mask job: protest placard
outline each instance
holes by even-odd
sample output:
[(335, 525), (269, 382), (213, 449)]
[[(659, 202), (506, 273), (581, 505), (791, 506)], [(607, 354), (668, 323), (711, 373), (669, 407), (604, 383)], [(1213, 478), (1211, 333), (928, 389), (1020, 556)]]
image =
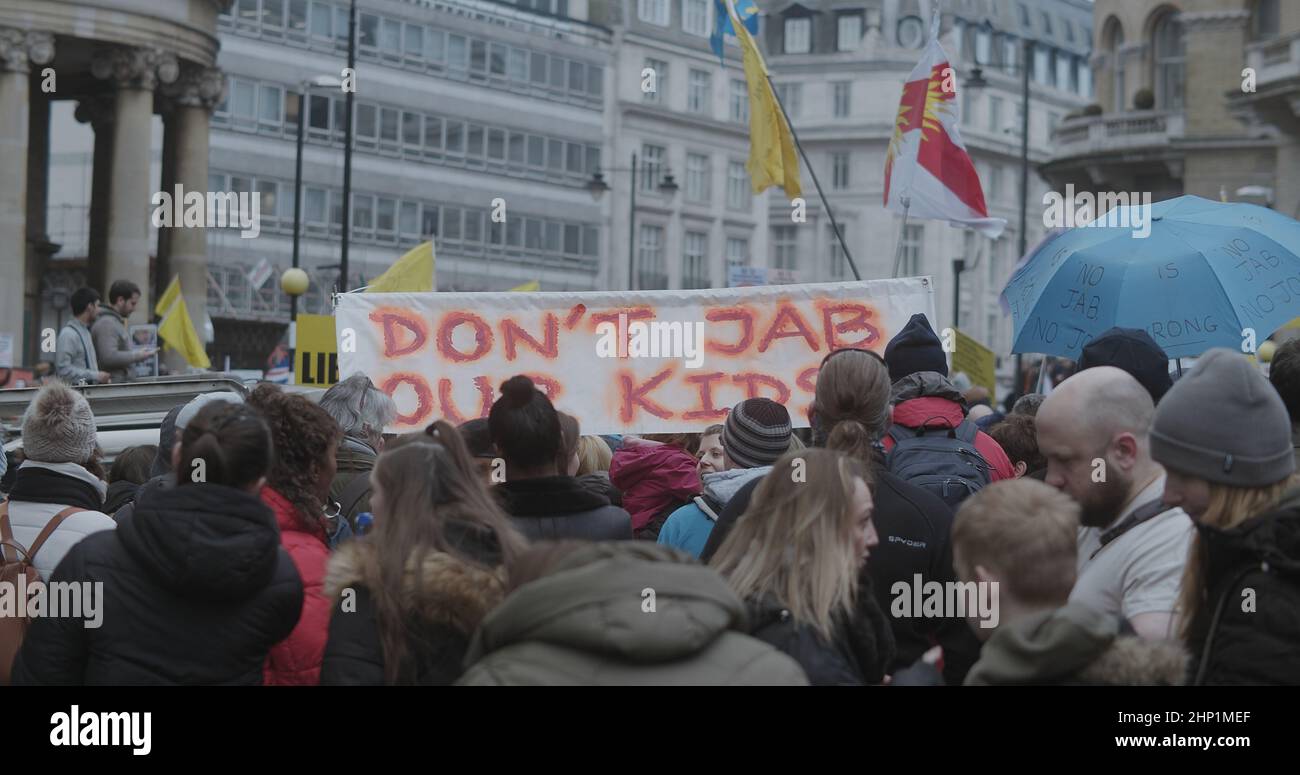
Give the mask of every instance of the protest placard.
[(336, 312), (341, 377), (362, 371), (394, 399), (400, 414), (391, 431), (408, 432), (441, 417), (455, 423), (486, 416), (502, 382), (516, 374), (529, 374), (559, 409), (579, 417), (584, 433), (629, 433), (693, 431), (721, 420), (732, 405), (748, 397), (767, 396), (786, 405), (796, 426), (807, 426), (818, 364), (834, 348), (859, 347), (882, 353), (888, 341), (916, 311), (934, 318), (933, 285), (928, 277), (859, 282), (724, 289), (619, 292), (342, 294)]

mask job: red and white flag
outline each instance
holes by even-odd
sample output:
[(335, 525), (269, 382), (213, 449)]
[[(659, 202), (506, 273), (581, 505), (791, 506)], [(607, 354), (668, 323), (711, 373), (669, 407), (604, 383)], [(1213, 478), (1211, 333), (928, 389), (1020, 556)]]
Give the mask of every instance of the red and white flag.
[(980, 180), (959, 133), (960, 103), (957, 97), (957, 77), (938, 39), (939, 18), (936, 13), (931, 26), (929, 44), (905, 83), (885, 166), (884, 205), (889, 210), (901, 213), (906, 209), (910, 218), (948, 220), (952, 225), (971, 227), (991, 238), (997, 238), (1007, 225), (1005, 219), (989, 217)]

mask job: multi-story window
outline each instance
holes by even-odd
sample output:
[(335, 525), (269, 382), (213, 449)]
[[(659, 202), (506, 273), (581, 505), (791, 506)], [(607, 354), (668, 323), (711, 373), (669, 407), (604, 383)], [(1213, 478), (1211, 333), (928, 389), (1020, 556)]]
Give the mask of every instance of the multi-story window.
[(728, 267), (735, 266), (747, 266), (749, 263), (749, 241), (743, 238), (727, 237), (726, 242), (725, 253)]
[(833, 82), (833, 116), (837, 118), (844, 118), (849, 116), (851, 111), (850, 94), (851, 96), (851, 81)]
[(1164, 110), (1182, 110), (1184, 103), (1184, 88), (1186, 53), (1183, 26), (1174, 13), (1170, 12), (1165, 14), (1157, 23), (1153, 35), (1153, 44), (1155, 63), (1155, 95), (1157, 107)]
[(752, 196), (750, 181), (744, 162), (730, 161), (728, 165), (727, 188), (727, 205), (729, 209), (748, 211), (752, 208)]
[(1033, 71), (1034, 80), (1038, 83), (1045, 86), (1054, 86), (1053, 82), (1055, 73), (1051, 65), (1051, 58), (1049, 49), (1040, 45), (1034, 46)]
[(1021, 2), (1018, 6), (1019, 23), (1022, 28), (1028, 28), (1031, 26), (1031, 22), (1029, 8), (1025, 3)]
[[(658, 103), (662, 101), (662, 95), (666, 88), (668, 75), (668, 62), (651, 58), (646, 58), (644, 65), (640, 85), (642, 89), (642, 98), (644, 102)], [(645, 73), (646, 69), (653, 73)]]
[(776, 85), (776, 92), (780, 100), (786, 111), (792, 119), (797, 118), (801, 114), (802, 94), (802, 84), (798, 83), (782, 83)]
[(648, 290), (664, 289), (667, 285), (667, 275), (663, 248), (664, 240), (664, 230), (662, 226), (646, 224), (641, 224), (640, 229), (638, 260), (637, 288)]
[(837, 51), (844, 52), (855, 51), (859, 48), (862, 36), (863, 17), (861, 13), (845, 13), (840, 15), (837, 20)]
[(910, 224), (905, 227), (902, 240), (902, 263), (900, 269), (901, 275), (906, 277), (917, 276), (921, 274), (921, 261), (924, 227), (917, 224)]
[(990, 132), (1000, 132), (1003, 128), (1002, 123), (1003, 119), (1002, 115), (1003, 99), (990, 96), (989, 105), (988, 123), (987, 127)]
[(1252, 39), (1257, 41), (1270, 40), (1278, 36), (1280, 28), (1280, 0), (1257, 0), (1254, 5), (1254, 9), (1251, 24), (1251, 33)]
[(1065, 39), (1067, 42), (1071, 43), (1075, 42), (1074, 25), (1068, 20), (1064, 20), (1063, 23)]
[(988, 170), (989, 175), (986, 196), (987, 202), (991, 204), (1001, 200), (1002, 194), (1003, 167), (995, 163), (990, 163)]
[(707, 71), (691, 69), (689, 73), (687, 103), (687, 111), (695, 113), (709, 113), (711, 106), (711, 74)]
[(685, 194), (688, 201), (709, 203), (711, 191), (710, 182), (711, 173), (709, 156), (701, 154), (688, 153), (686, 159), (686, 167)]
[(1070, 89), (1077, 90), (1077, 71), (1075, 71), (1074, 78), (1071, 78), (1071, 64), (1075, 61), (1073, 57), (1063, 51), (1057, 51), (1055, 54), (1055, 83), (1056, 87), (1063, 90)]
[[(847, 262), (840, 241), (836, 236), (834, 227), (828, 223), (826, 227), (826, 231), (829, 248), (828, 276), (833, 280), (842, 280), (848, 276)], [(846, 244), (849, 239), (847, 224), (839, 224), (840, 233)]]
[(748, 124), (750, 116), (749, 111), (749, 103), (747, 85), (744, 80), (736, 79), (731, 79), (729, 97), (729, 117), (732, 122)]
[(1041, 12), (1041, 17), (1043, 24), (1043, 31), (1047, 36), (1051, 36), (1053, 33), (1052, 17), (1045, 11)]
[(642, 160), (641, 169), (637, 171), (641, 178), (640, 183), (642, 191), (652, 193), (656, 191), (663, 174), (663, 167), (666, 157), (666, 149), (662, 146), (643, 144), (642, 149)]
[(710, 36), (712, 32), (710, 25), (710, 10), (711, 2), (707, 0), (682, 0), (683, 30), (689, 34), (705, 37)]
[(988, 64), (992, 62), (992, 33), (990, 29), (986, 27), (978, 27), (975, 32), (975, 55), (978, 62), (984, 64)]
[(686, 232), (684, 244), (682, 274), (682, 288), (707, 288), (711, 286), (707, 262), (707, 253), (708, 235), (704, 232)]
[(669, 0), (638, 0), (638, 17), (643, 21), (662, 26), (669, 26)]
[(898, 21), (897, 36), (899, 45), (905, 48), (916, 49), (923, 45), (925, 38), (925, 27), (923, 22), (918, 16), (907, 16)]
[(1011, 68), (1018, 67), (1020, 43), (1016, 38), (1009, 36), (1001, 36), (1001, 64), (1006, 67)]
[(784, 53), (790, 54), (811, 52), (811, 19), (806, 17), (801, 18), (787, 18), (784, 23)]
[(792, 270), (797, 268), (797, 229), (794, 225), (773, 226), (771, 232), (772, 252), (773, 256), (772, 267), (779, 269), (787, 269)]
[(832, 188), (835, 190), (843, 190), (850, 187), (850, 152), (836, 152), (831, 154), (832, 165)]

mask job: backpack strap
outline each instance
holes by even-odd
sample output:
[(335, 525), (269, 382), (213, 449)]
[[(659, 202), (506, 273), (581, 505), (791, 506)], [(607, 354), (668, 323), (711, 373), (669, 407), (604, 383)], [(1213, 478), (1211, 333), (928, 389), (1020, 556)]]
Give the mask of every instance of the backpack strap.
[(966, 443), (974, 445), (979, 432), (978, 426), (967, 418), (964, 418), (960, 424), (955, 428), (955, 437)]
[(340, 493), (339, 500), (341, 508), (340, 515), (349, 520), (354, 516), (353, 512), (363, 497), (371, 491), (369, 471), (357, 472)]
[(8, 514), (9, 510), (9, 500), (7, 499), (2, 503), (0, 503), (0, 540), (3, 544), (3, 561), (7, 564), (19, 561), (14, 548), (14, 539)]
[(700, 495), (693, 498), (694, 504), (712, 521), (716, 523), (719, 518), (716, 507), (718, 504), (711, 499), (704, 495)]
[(887, 434), (893, 441), (896, 446), (906, 438), (913, 438), (917, 435), (913, 430), (895, 422), (891, 426)]
[(36, 555), (45, 542), (66, 518), (76, 513), (88, 510), (78, 507), (70, 506), (55, 514), (40, 532), (28, 550), (26, 560), (28, 564), (34, 564)]

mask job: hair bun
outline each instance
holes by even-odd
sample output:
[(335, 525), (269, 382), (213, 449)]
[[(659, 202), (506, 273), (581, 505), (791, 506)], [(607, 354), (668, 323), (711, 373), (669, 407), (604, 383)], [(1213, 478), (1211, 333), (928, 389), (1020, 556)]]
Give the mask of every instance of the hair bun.
[(501, 389), (502, 397), (506, 399), (509, 405), (513, 407), (521, 407), (531, 402), (536, 392), (536, 388), (532, 380), (523, 374), (512, 377), (502, 384)]

